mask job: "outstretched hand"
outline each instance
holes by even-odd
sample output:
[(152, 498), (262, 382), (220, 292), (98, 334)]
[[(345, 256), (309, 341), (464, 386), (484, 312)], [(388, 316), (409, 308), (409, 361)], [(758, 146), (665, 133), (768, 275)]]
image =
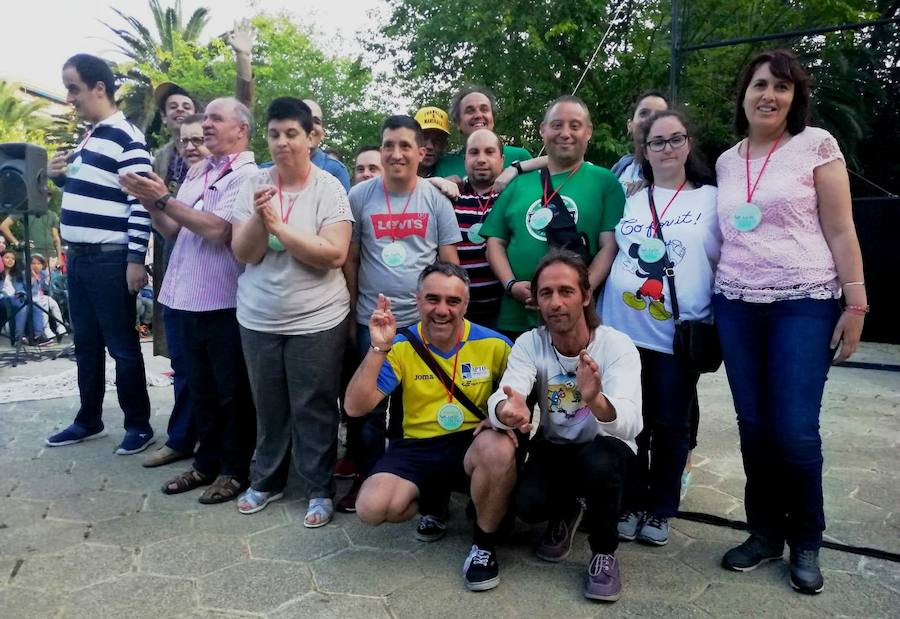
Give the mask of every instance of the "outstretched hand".
[(226, 43), (238, 54), (250, 55), (256, 34), (252, 25), (248, 19), (243, 19), (235, 22), (233, 30), (225, 34), (223, 37)]
[(503, 391), (507, 398), (498, 407), (497, 417), (504, 424), (518, 430), (523, 433), (528, 434), (531, 430), (531, 412), (526, 402), (525, 396), (513, 389), (508, 385), (503, 387)]
[(576, 384), (579, 391), (585, 404), (590, 405), (593, 403), (602, 390), (602, 385), (599, 367), (595, 360), (583, 349), (579, 354), (579, 363), (576, 372)]
[(391, 346), (397, 331), (397, 324), (391, 310), (391, 304), (390, 299), (382, 294), (379, 294), (376, 306), (369, 321), (369, 325), (371, 344), (376, 347), (385, 350)]
[(512, 167), (508, 167), (502, 171), (500, 175), (496, 177), (493, 184), (492, 191), (498, 193), (502, 193), (509, 183), (517, 177), (518, 173), (516, 169)]

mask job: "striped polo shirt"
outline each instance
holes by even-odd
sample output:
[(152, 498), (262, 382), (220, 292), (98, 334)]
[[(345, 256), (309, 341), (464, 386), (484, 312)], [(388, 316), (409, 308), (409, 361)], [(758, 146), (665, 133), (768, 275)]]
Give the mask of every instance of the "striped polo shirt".
[[(200, 312), (236, 308), (237, 279), (243, 271), (243, 266), (236, 260), (229, 245), (215, 243), (182, 226), (177, 235), (158, 300), (162, 305), (176, 310)], [(233, 217), (235, 204), (243, 184), (258, 172), (253, 151), (245, 151), (240, 153), (219, 157), (210, 156), (190, 168), (178, 192), (177, 201), (199, 210), (213, 214), (230, 223)]]
[(66, 242), (97, 244), (106, 243), (128, 245), (128, 261), (143, 263), (149, 241), (151, 228), (149, 215), (137, 199), (125, 193), (120, 187), (118, 176), (127, 172), (148, 173), (152, 168), (143, 133), (129, 122), (120, 110), (96, 124), (82, 142), (67, 158), (67, 174), (63, 183), (60, 225), (61, 236)]
[(454, 200), (453, 207), (464, 240), (456, 245), (461, 267), (465, 269), (470, 279), (470, 296), (467, 317), (476, 322), (492, 323), (496, 318), (504, 290), (487, 261), (486, 254), (486, 239), (476, 237), (476, 243), (469, 236), (469, 231), (472, 226), (484, 222), (499, 194), (493, 193), (480, 197), (467, 180), (458, 198)]

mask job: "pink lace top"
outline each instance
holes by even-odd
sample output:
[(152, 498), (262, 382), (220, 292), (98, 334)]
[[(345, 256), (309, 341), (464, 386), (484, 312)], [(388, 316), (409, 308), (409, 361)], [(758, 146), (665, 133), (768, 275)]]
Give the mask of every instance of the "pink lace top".
[[(761, 223), (750, 232), (739, 232), (732, 224), (732, 216), (735, 210), (747, 201), (747, 175), (743, 140), (720, 156), (716, 164), (718, 183), (718, 217), (723, 240), (714, 289), (728, 298), (760, 303), (803, 298), (829, 299), (840, 297), (840, 289), (834, 260), (821, 228), (813, 172), (815, 168), (843, 156), (835, 139), (824, 129), (808, 127), (774, 152), (753, 196), (752, 202), (762, 211)], [(750, 160), (751, 188), (765, 160), (765, 156)]]

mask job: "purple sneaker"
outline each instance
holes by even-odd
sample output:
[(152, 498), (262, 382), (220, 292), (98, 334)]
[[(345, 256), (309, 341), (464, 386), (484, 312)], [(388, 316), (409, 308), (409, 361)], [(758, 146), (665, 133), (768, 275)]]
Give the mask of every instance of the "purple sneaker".
[(566, 558), (571, 550), (573, 539), (584, 511), (584, 507), (579, 503), (573, 516), (569, 520), (562, 519), (548, 522), (546, 529), (536, 549), (535, 554), (539, 559), (550, 562), (559, 562)]
[(619, 599), (621, 590), (621, 581), (617, 559), (614, 554), (598, 554), (594, 555), (589, 565), (585, 580), (584, 596), (588, 599), (613, 602)]

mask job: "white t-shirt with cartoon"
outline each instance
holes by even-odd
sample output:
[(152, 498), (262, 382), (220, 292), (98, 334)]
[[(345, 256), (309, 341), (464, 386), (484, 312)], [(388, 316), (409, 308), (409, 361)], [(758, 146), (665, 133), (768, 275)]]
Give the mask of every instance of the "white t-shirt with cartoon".
[[(627, 199), (623, 215), (615, 230), (618, 251), (597, 307), (603, 323), (627, 334), (638, 347), (671, 354), (674, 334), (674, 323), (668, 281), (664, 275), (665, 257), (653, 247), (654, 233), (646, 188)], [(660, 219), (668, 257), (674, 264), (676, 289), (681, 320), (708, 320), (711, 315), (711, 301), (715, 268), (719, 257), (722, 239), (718, 224), (716, 204), (717, 187), (706, 185), (690, 190), (682, 190), (675, 198), (676, 190), (654, 187), (654, 202)]]

